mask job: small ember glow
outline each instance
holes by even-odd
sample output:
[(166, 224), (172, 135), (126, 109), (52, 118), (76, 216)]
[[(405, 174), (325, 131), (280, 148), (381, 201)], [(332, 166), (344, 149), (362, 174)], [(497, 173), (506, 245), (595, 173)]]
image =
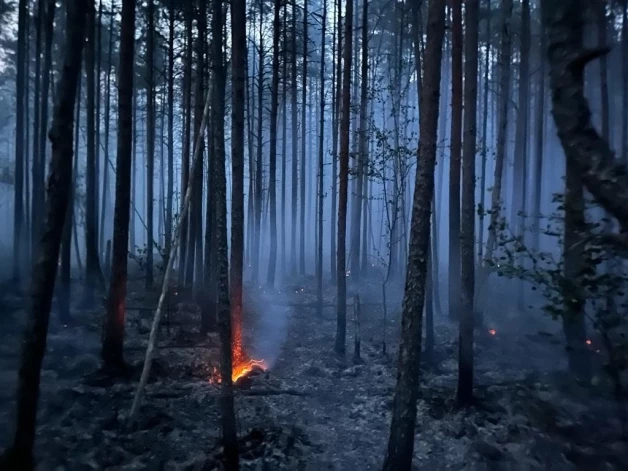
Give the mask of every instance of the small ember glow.
[(496, 335), (496, 330), (494, 329), (489, 329), (489, 331), (488, 331), (490, 335), (494, 335), (492, 336)]
[(588, 345), (592, 345), (592, 341), (589, 339), (588, 339), (584, 342)]

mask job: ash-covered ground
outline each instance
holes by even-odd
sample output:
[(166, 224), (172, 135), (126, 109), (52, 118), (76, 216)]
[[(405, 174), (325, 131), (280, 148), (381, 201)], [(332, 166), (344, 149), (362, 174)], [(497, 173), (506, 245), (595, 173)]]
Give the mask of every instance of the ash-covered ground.
[[(237, 387), (236, 408), (241, 445), (242, 470), (381, 470), (388, 438), (396, 372), (396, 352), (400, 314), (399, 306), (390, 305), (385, 328), (380, 303), (381, 285), (374, 281), (350, 290), (349, 303), (357, 291), (361, 300), (361, 363), (353, 360), (355, 323), (351, 306), (348, 310), (348, 338), (345, 359), (333, 353), (335, 330), (335, 287), (325, 286), (327, 306), (321, 319), (315, 314), (315, 280), (303, 278), (272, 292), (249, 286), (246, 292), (245, 342), (252, 357), (265, 359), (270, 368), (249, 377)], [(191, 470), (220, 469), (218, 387), (209, 381), (218, 362), (218, 335), (199, 335), (199, 310), (190, 304), (172, 305), (163, 322), (150, 381), (136, 423), (126, 421), (137, 383), (153, 312), (133, 309), (155, 307), (158, 293), (146, 293), (140, 281), (130, 282), (125, 359), (134, 366), (125, 377), (112, 377), (100, 369), (100, 335), (104, 309), (75, 310), (76, 326), (60, 326), (53, 312), (42, 376), (36, 452), (40, 470), (137, 469)], [(457, 377), (457, 326), (437, 317), (435, 356), (423, 365), (418, 406), (414, 463), (418, 470), (628, 470), (628, 444), (622, 441), (618, 405), (602, 386), (579, 387), (563, 372), (565, 354), (558, 323), (543, 321), (544, 330), (540, 334), (534, 320), (544, 315), (536, 312), (523, 322), (513, 322), (505, 309), (497, 309), (485, 322), (496, 333), (476, 332), (476, 406), (459, 410), (454, 400)], [(0, 321), (0, 449), (10, 440), (16, 375), (24, 313), (18, 297), (5, 294)], [(400, 299), (400, 294), (391, 287), (388, 299)], [(385, 332), (387, 355), (381, 352)]]

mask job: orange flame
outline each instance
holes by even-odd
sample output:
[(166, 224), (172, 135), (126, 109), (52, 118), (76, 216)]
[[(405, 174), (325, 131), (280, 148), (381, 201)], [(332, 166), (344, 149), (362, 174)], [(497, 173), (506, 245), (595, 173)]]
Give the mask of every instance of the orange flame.
[(489, 329), (489, 331), (488, 331), (490, 335), (494, 335), (492, 336), (496, 335), (496, 330), (494, 329)]
[[(242, 316), (241, 307), (235, 307), (232, 312), (232, 343), (231, 347), (232, 351), (232, 380), (234, 384), (241, 378), (251, 373), (256, 367), (264, 371), (268, 368), (263, 360), (257, 360), (248, 358), (244, 351), (242, 337)], [(221, 384), (221, 376), (219, 370), (215, 367), (213, 367), (211, 376), (209, 382), (213, 384)]]
[[(232, 372), (232, 382), (235, 383), (241, 378), (246, 376), (256, 368), (258, 368), (264, 371), (267, 369), (266, 365), (264, 360), (256, 360), (252, 359), (247, 361), (236, 364), (233, 365)], [(211, 377), (210, 375), (209, 382), (212, 384), (221, 384), (221, 376), (220, 372), (217, 367), (213, 367)]]

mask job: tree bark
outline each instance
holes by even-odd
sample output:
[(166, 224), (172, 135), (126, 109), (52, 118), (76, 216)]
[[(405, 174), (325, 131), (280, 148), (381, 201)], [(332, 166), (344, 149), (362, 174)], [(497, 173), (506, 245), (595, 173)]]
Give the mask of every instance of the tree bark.
[(259, 31), (260, 37), (259, 49), (258, 90), (258, 110), (257, 133), (257, 152), (255, 182), (255, 203), (254, 207), (255, 211), (254, 249), (252, 265), (253, 275), (253, 279), (257, 281), (260, 270), (260, 261), (262, 225), (261, 221), (263, 205), (263, 129), (262, 125), (263, 115), (264, 93), (263, 89), (264, 83), (264, 44), (262, 30), (262, 12), (260, 11)]
[(462, 199), (460, 235), (461, 249), (461, 273), (459, 355), (459, 369), (457, 395), (458, 402), (462, 404), (470, 404), (472, 399), (473, 379), (473, 359), (474, 309), (475, 257), (474, 253), (475, 237), (475, 163), (477, 124), (478, 45), (479, 0), (467, 0), (465, 4), (465, 23), (466, 27), (464, 77), (464, 131)]
[(413, 202), (408, 263), (402, 310), (402, 322), (401, 343), (399, 349), (397, 382), (394, 395), (392, 421), (387, 451), (383, 469), (387, 471), (411, 470), (414, 444), (421, 347), (421, 328), (427, 276), (427, 260), (429, 255), (430, 227), (430, 216), (434, 191), (434, 170), (435, 166), (441, 71), (442, 47), (445, 25), (445, 0), (430, 0), (428, 9), (427, 38), (424, 63), (420, 107), (420, 127), (418, 157), (420, 163), (417, 167)]
[(94, 0), (89, 0), (87, 23), (87, 41), (85, 53), (86, 89), (86, 134), (87, 140), (86, 163), (86, 174), (85, 233), (86, 252), (85, 295), (84, 302), (89, 305), (95, 301), (95, 292), (102, 290), (104, 283), (104, 278), (100, 267), (98, 247), (97, 194), (97, 159), (95, 139), (96, 130), (95, 115), (95, 97), (96, 93), (95, 74), (95, 15)]
[(154, 0), (148, 0), (147, 17), (147, 48), (146, 55), (147, 81), (146, 85), (147, 91), (147, 107), (146, 140), (147, 177), (146, 200), (147, 204), (146, 221), (147, 230), (146, 249), (146, 274), (145, 283), (146, 289), (151, 289), (153, 284), (153, 248), (154, 226), (154, 182), (155, 138), (155, 124), (154, 75), (154, 31), (155, 27), (154, 14), (155, 16)]
[(335, 352), (343, 356), (345, 352), (346, 335), (346, 233), (348, 188), (350, 124), (351, 108), (351, 76), (352, 56), (353, 0), (347, 0), (345, 11), (345, 40), (343, 54), (343, 60), (342, 115), (340, 127), (339, 186), (337, 250), (337, 325), (335, 345)]
[[(193, 52), (193, 34), (192, 30), (193, 18), (193, 7), (192, 0), (186, 0), (184, 11), (186, 38), (185, 51), (186, 49), (185, 67), (183, 79), (183, 95), (184, 121), (183, 132), (181, 176), (182, 194), (186, 193), (189, 182), (190, 164), (190, 150), (192, 115), (191, 109), (192, 107), (192, 74)], [(187, 255), (188, 247), (188, 223), (189, 215), (180, 215), (181, 233), (181, 249), (179, 253), (179, 262), (178, 281), (179, 285), (183, 285), (185, 281)]]
[[(225, 101), (225, 90), (226, 78), (223, 53), (223, 33), (224, 25), (222, 0), (212, 0), (212, 34), (213, 102), (212, 110), (214, 121), (213, 135), (215, 155), (213, 156), (216, 174), (215, 178), (216, 242), (218, 318), (221, 343), (221, 385), (220, 404), (222, 424), (222, 442), (224, 450), (224, 465), (226, 470), (235, 471), (239, 470), (238, 457), (238, 448), (232, 377), (232, 333), (229, 286), (228, 244), (227, 233), (227, 192), (225, 162), (224, 131)], [(244, 24), (242, 24), (242, 34), (244, 31)]]
[(62, 236), (72, 181), (74, 107), (81, 66), (81, 57), (84, 39), (87, 4), (81, 1), (67, 2), (67, 22), (65, 37), (65, 55), (58, 87), (58, 99), (53, 112), (53, 120), (49, 136), (52, 144), (52, 154), (47, 185), (47, 195), (44, 219), (44, 229), (39, 242), (39, 256), (33, 268), (31, 286), (31, 299), (28, 311), (28, 323), (24, 333), (18, 376), (16, 418), (16, 427), (12, 443), (0, 465), (5, 461), (6, 469), (19, 469), (28, 470), (34, 468), (33, 448), (36, 434), (36, 420), (41, 367), (46, 347), (47, 332)]
[(110, 124), (111, 118), (110, 114), (111, 106), (111, 74), (113, 54), (113, 37), (114, 13), (115, 3), (112, 3), (110, 15), (109, 38), (107, 61), (106, 86), (105, 95), (105, 105), (104, 114), (105, 124), (103, 174), (103, 184), (99, 231), (99, 240), (104, 243), (105, 237), (105, 220), (109, 190), (109, 166), (110, 162), (109, 153), (109, 148)]
[[(486, 259), (491, 261), (497, 240), (498, 223), (502, 208), (502, 177), (507, 144), (507, 132), (510, 89), (511, 61), (511, 32), (510, 28), (513, 4), (512, 0), (502, 0), (501, 7), (501, 22), (500, 29), (501, 40), (499, 56), (500, 60), (500, 90), (498, 112), (498, 124), (493, 188), (491, 198), (490, 218), (486, 248)], [(480, 273), (478, 286), (481, 304), (480, 309), (484, 308), (490, 268), (489, 264), (485, 263)]]
[(273, 26), (273, 48), (272, 67), (271, 90), (270, 129), (269, 175), (270, 235), (270, 250), (267, 280), (267, 284), (270, 288), (274, 287), (277, 256), (277, 227), (276, 174), (277, 134), (278, 99), (279, 89), (279, 56), (281, 25), (280, 21), (281, 5), (279, 0), (275, 0)]
[(361, 27), (362, 31), (361, 72), (359, 123), (358, 146), (358, 157), (356, 177), (356, 193), (352, 210), (351, 235), (351, 273), (355, 280), (359, 280), (360, 276), (360, 257), (361, 243), (360, 236), (362, 209), (362, 201), (364, 197), (364, 175), (366, 174), (368, 157), (367, 113), (368, 99), (368, 0), (362, 0), (363, 4), (362, 15), (362, 23)]
[(323, 0), (322, 24), (321, 30), (320, 80), (319, 115), (318, 170), (318, 213), (317, 217), (318, 225), (317, 263), (316, 265), (317, 287), (317, 315), (322, 318), (323, 304), (323, 219), (324, 210), (323, 206), (324, 202), (324, 157), (325, 101), (325, 55), (327, 11), (327, 0)]
[[(527, 205), (528, 155), (528, 139), (529, 127), (528, 123), (529, 111), (529, 79), (530, 71), (529, 62), (530, 40), (530, 0), (522, 0), (519, 73), (518, 100), (513, 165), (513, 180), (511, 206), (511, 222), (514, 226), (514, 233), (526, 244), (526, 232), (525, 227), (526, 219), (525, 214)], [(520, 311), (525, 311), (524, 290), (524, 284), (520, 281), (517, 287), (517, 304)], [(517, 259), (520, 265), (524, 263), (522, 253)]]
[(114, 225), (111, 273), (102, 347), (102, 357), (106, 366), (116, 368), (124, 367), (123, 347), (126, 307), (127, 273), (128, 249), (131, 179), (131, 164), (133, 133), (133, 121), (132, 117), (135, 28), (135, 0), (122, 0), (120, 44), (120, 53), (118, 69), (118, 125), (116, 171), (116, 196), (114, 212)]
[(336, 227), (338, 180), (338, 141), (341, 103), (340, 99), (342, 84), (342, 63), (340, 50), (342, 50), (342, 14), (340, 10), (340, 0), (336, 1), (335, 11), (338, 17), (338, 21), (336, 30), (338, 35), (337, 50), (334, 56), (336, 59), (335, 80), (334, 79), (335, 90), (333, 94), (332, 111), (334, 115), (333, 123), (332, 142), (332, 167), (331, 212), (331, 234), (330, 249), (331, 275), (332, 283), (337, 284), (337, 265), (336, 252), (337, 254), (336, 241)]
[(617, 219), (623, 231), (628, 230), (628, 170), (623, 162), (616, 160), (608, 144), (595, 129), (591, 121), (591, 114), (584, 93), (583, 71), (585, 66), (592, 60), (609, 51), (607, 48), (588, 50), (583, 47), (585, 3), (581, 0), (571, 0), (555, 3), (544, 0), (542, 4), (544, 21), (548, 40), (548, 58), (550, 65), (550, 86), (552, 93), (552, 113), (567, 161), (573, 163), (579, 172), (581, 180), (587, 189), (604, 209)]
[(292, 70), (291, 97), (291, 114), (292, 128), (291, 132), (292, 176), (292, 202), (291, 241), (291, 271), (292, 275), (296, 275), (297, 271), (297, 254), (296, 249), (297, 229), (298, 181), (298, 146), (297, 123), (297, 68), (296, 51), (297, 47), (296, 36), (297, 33), (296, 28), (296, 3), (293, 3), (292, 9), (291, 66)]
[(542, 195), (542, 176), (544, 152), (545, 105), (546, 63), (546, 35), (541, 24), (539, 48), (539, 70), (538, 77), (535, 116), (535, 129), (534, 144), (535, 148), (534, 152), (535, 156), (535, 175), (533, 180), (535, 183), (535, 191), (533, 192), (532, 215), (532, 227), (531, 231), (533, 239), (532, 244), (532, 248), (538, 250), (540, 245), (541, 193)]
[(15, 169), (14, 202), (13, 227), (13, 277), (17, 282), (21, 277), (26, 256), (23, 242), (24, 218), (24, 193), (23, 183), (25, 179), (24, 163), (28, 158), (24, 151), (25, 140), (24, 136), (25, 130), (29, 124), (27, 119), (25, 123), (25, 112), (28, 108), (28, 96), (27, 83), (28, 77), (25, 77), (25, 69), (30, 59), (26, 53), (27, 41), (29, 37), (27, 26), (28, 15), (27, 8), (28, 0), (19, 0), (18, 9), (18, 20), (16, 70), (16, 102)]
[[(174, 54), (175, 24), (175, 0), (169, 0), (168, 9), (169, 13), (168, 26), (168, 68), (167, 83), (168, 109), (167, 126), (168, 130), (167, 167), (168, 179), (166, 200), (165, 235), (165, 253), (169, 255), (172, 243), (173, 221), (173, 205), (174, 183), (174, 63), (175, 59)], [(168, 264), (166, 259), (165, 264)]]
[(234, 342), (236, 345), (242, 333), (237, 330), (242, 325), (243, 295), (244, 215), (244, 131), (245, 93), (247, 68), (246, 59), (246, 0), (234, 0), (232, 3), (231, 22), (232, 54), (232, 128), (231, 132), (232, 190), (230, 282), (230, 298), (234, 330)]
[(305, 275), (305, 241), (306, 237), (305, 226), (306, 193), (305, 189), (306, 179), (307, 155), (306, 148), (306, 135), (307, 123), (306, 119), (308, 64), (307, 66), (308, 54), (308, 0), (303, 0), (303, 51), (302, 82), (301, 126), (301, 166), (300, 171), (301, 175), (300, 198), (300, 204), (301, 208), (300, 215), (300, 241), (299, 271), (301, 275)]
[(460, 195), (462, 133), (463, 85), (463, 44), (462, 21), (462, 0), (452, 0), (452, 24), (451, 101), (452, 115), (451, 119), (449, 193), (449, 276), (449, 319), (459, 319), (461, 306), (459, 305), (461, 288), (460, 279), (461, 274), (460, 259)]
[[(489, 107), (489, 73), (491, 62), (491, 41), (487, 38), (491, 38), (491, 0), (486, 0), (486, 36), (487, 40), (484, 61), (483, 90), (482, 125), (482, 141), (481, 150), (482, 154), (480, 184), (480, 197), (479, 208), (481, 212), (485, 212), (486, 176), (486, 166), (488, 155), (488, 129)], [(479, 219), (478, 240), (479, 238), (478, 249), (478, 258), (479, 266), (482, 266), (484, 247), (484, 226), (485, 214), (480, 214)], [(544, 121), (539, 119), (541, 123)], [(541, 76), (544, 74), (540, 72)]]

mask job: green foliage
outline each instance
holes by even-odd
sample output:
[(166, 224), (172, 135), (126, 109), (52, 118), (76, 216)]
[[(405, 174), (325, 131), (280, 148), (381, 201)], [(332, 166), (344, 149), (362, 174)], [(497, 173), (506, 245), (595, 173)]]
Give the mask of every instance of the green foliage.
[[(615, 247), (606, 244), (609, 222), (604, 219), (587, 223), (583, 233), (578, 234), (578, 241), (570, 250), (576, 253), (574, 260), (566, 260), (564, 252), (564, 214), (560, 212), (549, 217), (542, 218), (546, 222), (542, 233), (554, 239), (562, 250), (560, 255), (551, 252), (532, 249), (525, 244), (523, 237), (514, 235), (503, 217), (499, 218), (496, 229), (498, 244), (498, 250), (494, 258), (485, 262), (500, 275), (529, 282), (545, 298), (544, 311), (556, 319), (583, 314), (595, 331), (601, 342), (600, 354), (604, 360), (604, 370), (608, 373), (616, 388), (622, 389), (622, 376), (628, 372), (628, 298), (625, 289), (628, 284), (628, 277), (623, 262)], [(565, 276), (565, 262), (572, 264), (574, 276)], [(563, 209), (561, 195), (556, 195), (555, 200), (559, 205), (559, 211)]]

